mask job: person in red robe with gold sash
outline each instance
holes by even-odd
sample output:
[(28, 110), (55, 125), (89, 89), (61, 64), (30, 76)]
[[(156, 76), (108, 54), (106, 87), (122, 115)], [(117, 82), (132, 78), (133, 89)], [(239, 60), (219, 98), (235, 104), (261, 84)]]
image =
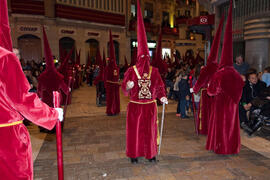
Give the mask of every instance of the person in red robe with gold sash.
[(137, 29), (138, 48), (137, 55), (138, 55), (136, 64), (128, 69), (124, 76), (124, 79), (122, 85), (122, 89), (125, 95), (130, 97), (130, 101), (127, 108), (126, 139), (126, 155), (130, 158), (132, 163), (138, 163), (138, 157), (144, 157), (152, 162), (156, 160), (155, 156), (157, 155), (157, 136), (158, 132), (157, 111), (156, 98), (160, 99), (164, 103), (168, 103), (166, 96), (164, 84), (159, 73), (158, 69), (150, 66), (150, 58), (149, 51), (147, 46), (147, 42), (146, 35), (141, 12), (139, 1), (137, 1), (137, 24), (138, 22)]
[(240, 138), (239, 107), (239, 102), (241, 98), (244, 83), (239, 73), (234, 69), (233, 64), (233, 52), (232, 29), (232, 0), (231, 0), (230, 5), (224, 37), (222, 52), (218, 70), (213, 76), (211, 80), (207, 89), (208, 95), (213, 96), (213, 105), (211, 106), (212, 116), (209, 128), (209, 131), (207, 139), (207, 149), (213, 151), (218, 154), (235, 154), (239, 153), (241, 145)]
[(211, 103), (213, 98), (207, 95), (207, 87), (210, 80), (213, 75), (218, 69), (218, 62), (217, 64), (219, 45), (220, 47), (220, 40), (223, 26), (224, 18), (225, 17), (222, 17), (215, 37), (213, 41), (213, 42), (206, 66), (201, 69), (199, 77), (194, 86), (191, 90), (191, 92), (193, 92), (196, 94), (200, 92), (201, 92), (200, 100), (199, 105), (198, 115), (196, 119), (196, 124), (197, 132), (200, 134), (207, 135), (208, 133), (208, 129), (211, 111)]
[(19, 59), (16, 56), (12, 51), (12, 45), (8, 20), (7, 5), (7, 0), (0, 0), (0, 90), (0, 135), (1, 139), (0, 144), (0, 179), (7, 180), (33, 180), (33, 170), (32, 151), (29, 133), (28, 133), (27, 129), (22, 122), (24, 118), (25, 118), (38, 125), (51, 130), (55, 125), (58, 119), (63, 120), (63, 110), (58, 108), (55, 109), (50, 107), (41, 101), (35, 93), (29, 93), (30, 86), (22, 70)]
[(110, 57), (109, 64), (105, 69), (105, 78), (106, 98), (106, 103), (107, 107), (106, 110), (106, 114), (110, 116), (119, 114), (120, 112), (120, 94), (119, 89), (120, 85), (119, 80), (119, 69), (116, 63), (116, 60), (114, 46), (112, 38), (111, 29), (110, 32)]

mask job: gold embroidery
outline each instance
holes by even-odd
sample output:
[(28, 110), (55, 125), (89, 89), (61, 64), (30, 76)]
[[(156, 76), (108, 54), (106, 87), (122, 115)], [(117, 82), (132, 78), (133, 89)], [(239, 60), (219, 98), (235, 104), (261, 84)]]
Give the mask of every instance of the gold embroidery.
[(142, 79), (140, 80), (138, 80), (138, 85), (140, 88), (139, 95), (139, 99), (151, 99), (152, 97), (152, 95), (150, 91), (151, 81), (152, 80)]
[(133, 66), (133, 68), (137, 76), (138, 80), (138, 85), (140, 89), (139, 91), (138, 98), (141, 99), (151, 99), (152, 97), (152, 95), (150, 91), (151, 84), (151, 80), (150, 80), (152, 72), (152, 66), (150, 66), (149, 70), (149, 74), (145, 73), (143, 75), (143, 80), (141, 77), (136, 66)]

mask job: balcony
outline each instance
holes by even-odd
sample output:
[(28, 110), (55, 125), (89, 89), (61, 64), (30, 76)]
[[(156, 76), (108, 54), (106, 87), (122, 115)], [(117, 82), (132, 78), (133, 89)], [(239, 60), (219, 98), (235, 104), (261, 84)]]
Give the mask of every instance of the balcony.
[(200, 16), (192, 18), (182, 17), (176, 18), (176, 24), (181, 25), (186, 25), (190, 26), (197, 25), (214, 25), (215, 23), (215, 16), (214, 14), (212, 15)]
[[(145, 27), (145, 31), (149, 33), (154, 33), (156, 28), (156, 26), (152, 23), (148, 21), (145, 20), (144, 23)], [(136, 31), (137, 23), (136, 19), (131, 19), (129, 23), (129, 31)]]
[(40, 15), (44, 15), (45, 12), (44, 7), (44, 1), (25, 0), (11, 0), (11, 9), (12, 13), (25, 14)]
[(56, 8), (55, 9), (56, 13), (56, 17), (70, 19), (79, 20), (97, 23), (105, 24), (109, 24), (116, 25), (125, 26), (125, 15), (108, 12), (101, 11), (92, 9), (89, 9), (71, 6), (64, 5), (60, 4), (56, 4)]
[(177, 28), (163, 27), (162, 28), (162, 34), (166, 36), (167, 34), (167, 36), (171, 36), (178, 37), (179, 35), (179, 29)]
[(187, 20), (187, 24), (190, 26), (197, 25), (214, 25), (215, 23), (215, 15), (213, 14), (214, 15), (201, 16), (193, 18)]

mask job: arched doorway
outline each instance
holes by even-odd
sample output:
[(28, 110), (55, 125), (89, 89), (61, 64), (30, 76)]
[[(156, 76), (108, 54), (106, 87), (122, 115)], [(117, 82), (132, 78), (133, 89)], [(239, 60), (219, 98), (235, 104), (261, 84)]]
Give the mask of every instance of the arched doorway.
[(18, 48), (20, 51), (21, 58), (25, 60), (25, 62), (33, 60), (38, 63), (42, 61), (42, 54), (41, 39), (38, 37), (34, 35), (28, 34), (24, 35), (23, 35), (19, 37), (18, 38)]
[[(98, 47), (99, 47), (99, 42), (95, 39), (89, 39), (85, 42), (86, 44), (86, 58), (88, 58), (88, 54), (90, 55), (90, 59), (93, 64), (95, 61), (95, 59)], [(88, 59), (86, 59), (86, 62), (88, 62)]]
[[(119, 49), (120, 45), (119, 42), (118, 42), (114, 40), (113, 41), (115, 50), (116, 62), (119, 66)], [(108, 41), (108, 47), (107, 45), (108, 49), (107, 47), (108, 51), (108, 58), (110, 54), (110, 44)]]
[[(75, 40), (69, 37), (64, 37), (60, 39), (59, 42), (59, 52), (61, 48), (67, 53), (75, 46)], [(75, 58), (75, 51), (73, 51), (72, 56), (72, 60), (76, 59)], [(59, 53), (60, 55), (60, 52)]]

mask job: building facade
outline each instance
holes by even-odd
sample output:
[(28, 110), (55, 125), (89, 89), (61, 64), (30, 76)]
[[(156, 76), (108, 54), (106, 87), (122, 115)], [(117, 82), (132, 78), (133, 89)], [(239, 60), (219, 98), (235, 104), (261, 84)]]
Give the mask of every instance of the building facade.
[[(74, 46), (78, 51), (81, 50), (81, 64), (87, 62), (88, 53), (93, 60), (98, 47), (108, 55), (109, 31), (111, 28), (116, 49), (117, 62), (123, 65), (125, 55), (130, 62), (134, 47), (137, 41), (136, 32), (136, 0), (27, 0), (23, 1), (19, 0), (8, 0), (10, 19), (10, 23), (14, 47), (19, 49), (21, 53), (21, 57), (26, 60), (42, 61), (43, 57), (42, 28), (45, 27), (53, 54), (59, 59), (60, 48), (68, 50)], [(143, 14), (151, 53), (155, 48), (160, 30), (163, 32), (163, 49), (170, 57), (175, 52), (182, 57), (187, 50), (193, 51), (194, 53), (201, 52), (203, 57), (205, 40), (203, 39), (203, 35), (197, 34), (190, 31), (188, 22), (193, 18), (200, 15), (205, 11), (203, 7), (199, 5), (198, 0), (141, 0), (141, 6)]]
[[(235, 6), (233, 12), (233, 25), (234, 57), (239, 54), (242, 54), (245, 58), (246, 62), (250, 64), (252, 68), (253, 67), (262, 72), (264, 68), (270, 65), (270, 56), (269, 52), (270, 48), (270, 30), (269, 32), (270, 24), (270, 0), (235, 0)], [(216, 15), (216, 27), (218, 22), (223, 13), (227, 16), (229, 5), (229, 0), (212, 0), (212, 5)]]

